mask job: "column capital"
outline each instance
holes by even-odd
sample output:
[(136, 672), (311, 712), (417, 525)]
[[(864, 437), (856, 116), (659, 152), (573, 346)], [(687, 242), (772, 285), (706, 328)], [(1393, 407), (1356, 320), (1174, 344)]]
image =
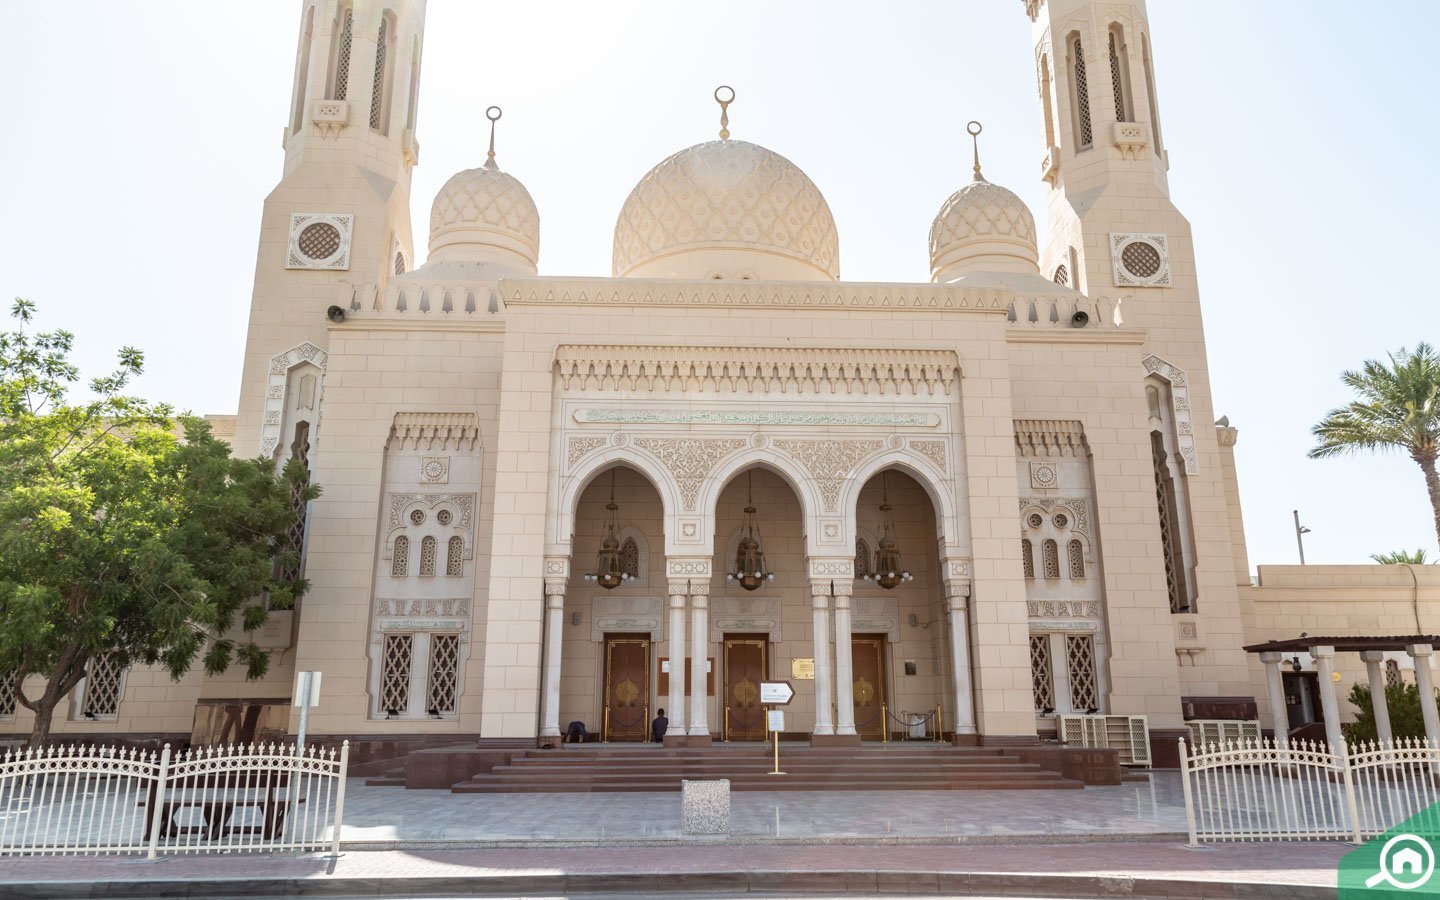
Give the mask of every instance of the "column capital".
[(563, 590), (557, 593), (550, 592), (547, 584), (547, 594), (545, 604), (546, 609), (559, 609), (563, 610), (564, 604), (564, 595)]
[(667, 585), (668, 594), (673, 598), (677, 596), (683, 598), (689, 595), (690, 591), (688, 580), (670, 580)]
[(1335, 648), (1331, 645), (1318, 645), (1310, 648), (1309, 652), (1311, 656), (1317, 659), (1325, 658), (1327, 659), (1334, 658), (1335, 654)]
[(707, 582), (698, 582), (693, 580), (689, 582), (689, 593), (692, 598), (707, 598), (710, 593), (710, 584)]
[(547, 578), (544, 583), (544, 590), (547, 598), (555, 597), (559, 597), (562, 601), (567, 589), (568, 580), (561, 578)]
[(1406, 649), (1408, 654), (1412, 657), (1426, 657), (1431, 656), (1434, 652), (1432, 644), (1415, 644), (1409, 645)]
[(545, 555), (544, 560), (544, 575), (547, 580), (547, 586), (550, 579), (558, 578), (563, 582), (569, 579), (571, 562), (569, 555)]
[(1361, 660), (1366, 663), (1381, 663), (1385, 661), (1385, 652), (1380, 650), (1365, 650), (1360, 652)]
[(831, 583), (829, 579), (818, 579), (810, 581), (810, 590), (814, 609), (828, 609), (831, 593)]
[(1284, 658), (1284, 654), (1279, 651), (1260, 651), (1259, 658), (1263, 664), (1272, 665), (1277, 665), (1282, 662)]
[(713, 566), (711, 557), (690, 557), (666, 556), (666, 575), (672, 579), (679, 577), (687, 577), (693, 586), (698, 581), (708, 582), (712, 574)]
[(816, 579), (829, 579), (853, 581), (854, 575), (854, 560), (852, 556), (834, 557), (810, 557), (807, 561), (807, 570), (812, 582)]
[(831, 582), (831, 590), (834, 597), (838, 600), (842, 597), (846, 599), (847, 605), (849, 597), (853, 594), (853, 581), (835, 580)]

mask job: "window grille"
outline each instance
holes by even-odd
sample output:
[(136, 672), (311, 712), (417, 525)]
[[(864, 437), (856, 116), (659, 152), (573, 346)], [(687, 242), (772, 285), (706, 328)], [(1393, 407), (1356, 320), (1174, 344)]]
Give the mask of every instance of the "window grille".
[(1052, 281), (1056, 284), (1064, 286), (1069, 286), (1069, 273), (1067, 267), (1063, 264), (1061, 264), (1055, 269)]
[[(1402, 684), (1403, 680), (1398, 662), (1394, 659), (1385, 661), (1385, 684), (1388, 686), (1396, 686)], [(13, 699), (11, 709), (13, 714)]]
[(1030, 635), (1030, 656), (1032, 671), (1032, 687), (1034, 698), (1034, 707), (1036, 711), (1053, 710), (1054, 706), (1052, 670), (1050, 656), (1050, 643), (1048, 634)]
[(409, 567), (410, 539), (402, 534), (395, 539), (392, 557), (392, 576), (403, 577), (409, 575)]
[(1112, 30), (1109, 34), (1109, 52), (1112, 83), (1117, 121), (1123, 122), (1130, 120), (1126, 114), (1126, 106), (1124, 92), (1121, 59), (1118, 48), (1116, 32)]
[(1067, 669), (1069, 674), (1071, 707), (1077, 711), (1086, 711), (1098, 708), (1098, 692), (1096, 679), (1093, 644), (1093, 636), (1088, 635), (1065, 635), (1065, 641)]
[(316, 261), (328, 260), (340, 250), (342, 239), (338, 229), (326, 222), (316, 222), (305, 227), (298, 236), (297, 245), (302, 255), (309, 260)]
[(434, 576), (436, 571), (437, 541), (433, 536), (426, 536), (422, 538), (420, 554), (419, 575), (424, 576)]
[(405, 259), (402, 253), (397, 252), (395, 256), (394, 265), (394, 275), (398, 276), (406, 273), (406, 266)]
[(11, 672), (0, 678), (0, 718), (14, 718), (16, 711), (17, 701), (16, 697), (18, 689), (16, 673)]
[(334, 99), (341, 100), (347, 99), (350, 60), (353, 43), (353, 10), (347, 8), (343, 12), (343, 21), (337, 50), (334, 89)]
[(408, 710), (413, 648), (413, 634), (387, 634), (384, 639), (381, 684), (381, 710), (387, 714), (398, 715)]
[(854, 575), (857, 579), (864, 578), (872, 574), (870, 548), (865, 540), (857, 538), (855, 545)]
[(91, 658), (86, 675), (81, 715), (86, 718), (111, 717), (117, 715), (121, 696), (123, 669), (118, 665), (113, 656), (107, 654)]
[(1087, 148), (1093, 144), (1093, 137), (1086, 71), (1082, 43), (1078, 36), (1072, 42), (1071, 48), (1074, 71), (1076, 109), (1075, 114), (1079, 132), (1079, 142), (1082, 148)]
[(1157, 508), (1159, 520), (1163, 560), (1171, 613), (1191, 612), (1181, 576), (1181, 566), (1178, 558), (1172, 496), (1173, 488), (1165, 461), (1165, 454), (1161, 443), (1162, 439), (1158, 432), (1152, 432), (1152, 452)]
[(463, 541), (461, 537), (455, 536), (449, 539), (447, 548), (446, 569), (446, 576), (457, 577), (463, 575)]
[(639, 546), (633, 538), (627, 538), (620, 549), (620, 564), (622, 573), (633, 578), (639, 578)]
[(1032, 542), (1028, 539), (1022, 539), (1021, 544), (1023, 574), (1026, 579), (1033, 579), (1035, 574)]
[(1085, 567), (1082, 543), (1077, 539), (1069, 541), (1067, 551), (1070, 579), (1085, 579)]
[(447, 526), (450, 525), (453, 519), (453, 515), (449, 509), (441, 508), (436, 515), (436, 519), (439, 524), (443, 526)]
[(427, 689), (426, 711), (430, 713), (452, 713), (456, 711), (458, 673), (459, 634), (433, 634), (430, 641), (430, 667)]
[(385, 73), (389, 19), (382, 16), (380, 23), (377, 41), (369, 122), (372, 129), (381, 130), (383, 101), (385, 82)]
[(1059, 579), (1058, 547), (1056, 541), (1047, 538), (1042, 544), (1043, 574), (1046, 579)]

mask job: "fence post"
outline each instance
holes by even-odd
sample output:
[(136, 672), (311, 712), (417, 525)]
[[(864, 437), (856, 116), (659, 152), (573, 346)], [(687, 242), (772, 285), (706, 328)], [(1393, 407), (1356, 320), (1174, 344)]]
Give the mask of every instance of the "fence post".
[(1342, 740), (1337, 755), (1343, 778), (1347, 813), (1350, 818), (1353, 839), (1356, 846), (1364, 842), (1361, 836), (1361, 822), (1359, 817), (1353, 777), (1349, 760), (1348, 745)]
[(171, 755), (171, 745), (167, 742), (163, 747), (158, 770), (156, 774), (156, 790), (154, 794), (154, 808), (150, 811), (151, 817), (150, 840), (146, 858), (154, 861), (157, 857), (157, 848), (160, 835), (162, 819), (161, 813), (164, 808), (169, 766)]
[(348, 740), (342, 742), (338, 774), (338, 781), (336, 805), (332, 844), (332, 853), (338, 856), (340, 852), (341, 831), (343, 819), (344, 804), (348, 763)]
[(1199, 843), (1197, 839), (1196, 824), (1189, 773), (1189, 767), (1188, 750), (1183, 737), (1178, 743), (1180, 770), (1188, 833), (1190, 847), (1198, 847)]

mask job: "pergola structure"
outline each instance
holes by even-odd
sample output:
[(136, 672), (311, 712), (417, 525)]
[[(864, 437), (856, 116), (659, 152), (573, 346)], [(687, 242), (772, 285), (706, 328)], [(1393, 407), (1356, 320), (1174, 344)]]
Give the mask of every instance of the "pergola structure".
[(1270, 641), (1244, 647), (1247, 652), (1258, 653), (1265, 669), (1276, 746), (1287, 746), (1289, 729), (1280, 666), (1286, 655), (1306, 651), (1314, 658), (1328, 742), (1333, 752), (1338, 752), (1343, 745), (1335, 686), (1334, 656), (1338, 652), (1358, 652), (1365, 663), (1379, 740), (1393, 742), (1382, 669), (1385, 651), (1404, 651), (1412, 658), (1427, 739), (1440, 747), (1440, 714), (1434, 701), (1434, 682), (1429, 660), (1440, 641), (1440, 635), (1315, 637), (1303, 635), (1296, 639)]

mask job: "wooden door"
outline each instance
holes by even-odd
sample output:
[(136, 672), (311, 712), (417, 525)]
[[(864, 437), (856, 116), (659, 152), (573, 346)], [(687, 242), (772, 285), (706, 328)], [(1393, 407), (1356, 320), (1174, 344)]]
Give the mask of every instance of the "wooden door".
[(607, 635), (605, 646), (605, 682), (604, 703), (608, 718), (607, 739), (611, 741), (645, 741), (648, 737), (650, 714), (648, 703), (650, 694), (648, 680), (649, 669), (650, 639), (644, 635)]
[(884, 647), (885, 639), (883, 635), (852, 635), (852, 692), (856, 732), (866, 739), (882, 740), (885, 724), (882, 704), (887, 701), (884, 658)]
[(728, 740), (764, 740), (766, 736), (765, 711), (759, 702), (759, 684), (768, 678), (768, 635), (730, 635), (724, 637), (723, 653), (724, 675), (724, 707), (722, 717), (728, 709), (728, 724), (726, 735)]

